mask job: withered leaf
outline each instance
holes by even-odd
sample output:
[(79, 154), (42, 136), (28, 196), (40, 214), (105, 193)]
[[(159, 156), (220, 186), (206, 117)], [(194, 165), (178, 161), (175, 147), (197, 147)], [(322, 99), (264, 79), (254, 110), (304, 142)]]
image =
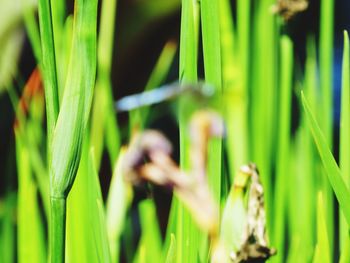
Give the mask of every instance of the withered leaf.
[(242, 167), (241, 172), (245, 173), (251, 177), (248, 198), (247, 223), (243, 233), (243, 241), (240, 249), (236, 253), (232, 253), (231, 256), (233, 262), (254, 262), (257, 260), (265, 260), (276, 253), (275, 249), (269, 248), (267, 243), (266, 228), (266, 216), (264, 204), (264, 194), (263, 187), (260, 181), (258, 172), (255, 164), (250, 164)]
[(287, 21), (289, 20), (297, 14), (304, 11), (308, 8), (309, 2), (308, 4), (308, 0), (277, 0), (277, 2), (273, 5), (271, 9), (273, 13), (278, 14), (285, 20), (283, 21)]
[(219, 218), (219, 210), (213, 198), (206, 180), (206, 170), (207, 150), (208, 140), (214, 136), (221, 136), (223, 132), (223, 125), (222, 120), (219, 115), (211, 111), (204, 110), (194, 114), (191, 120), (190, 127), (190, 131), (192, 140), (191, 149), (192, 171), (186, 173), (180, 169), (170, 156), (172, 147), (169, 141), (159, 132), (152, 130), (147, 130), (141, 133), (135, 135), (132, 139), (126, 154), (123, 170), (126, 179), (136, 184), (144, 180), (158, 185), (170, 187), (179, 198), (191, 212), (198, 224), (212, 236), (217, 234)]

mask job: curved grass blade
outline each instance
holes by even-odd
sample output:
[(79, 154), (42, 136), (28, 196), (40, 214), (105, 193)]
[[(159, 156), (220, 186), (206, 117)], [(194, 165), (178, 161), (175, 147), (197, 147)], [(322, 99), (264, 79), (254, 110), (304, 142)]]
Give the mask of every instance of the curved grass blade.
[(117, 162), (115, 166), (108, 193), (106, 208), (106, 218), (107, 230), (112, 262), (119, 262), (120, 246), (121, 243), (120, 238), (123, 230), (126, 214), (132, 200), (132, 192), (131, 186), (124, 181), (122, 174), (122, 168), (123, 160), (125, 157), (126, 148), (121, 148)]
[(306, 118), (310, 128), (319, 153), (323, 164), (325, 168), (329, 181), (334, 191), (340, 206), (343, 212), (348, 225), (350, 225), (350, 193), (341, 175), (341, 172), (330, 150), (327, 145), (327, 141), (320, 128), (315, 118), (310, 109), (310, 107), (302, 91), (301, 95), (303, 107), (304, 109)]
[(111, 262), (108, 243), (107, 230), (105, 216), (105, 211), (97, 172), (94, 164), (92, 152), (89, 155), (88, 142), (87, 137), (84, 141), (82, 156), (76, 181), (68, 198), (67, 213), (67, 245), (66, 262)]
[(96, 39), (97, 17), (97, 0), (76, 0), (75, 10), (73, 34), (73, 41), (70, 59), (62, 103), (52, 139), (51, 147), (52, 151), (49, 168), (50, 178), (50, 192), (52, 209), (51, 224), (51, 258), (52, 262), (63, 262), (65, 253), (65, 218), (66, 208), (65, 201), (75, 179), (80, 160), (83, 140), (89, 116), (95, 80), (96, 62)]
[(48, 141), (48, 155), (50, 160), (52, 138), (54, 132), (55, 126), (59, 111), (59, 105), (58, 88), (57, 79), (56, 62), (55, 55), (54, 38), (52, 22), (51, 5), (51, 0), (38, 0), (38, 11), (40, 30), (42, 53), (42, 65), (45, 93), (46, 107), (47, 119)]

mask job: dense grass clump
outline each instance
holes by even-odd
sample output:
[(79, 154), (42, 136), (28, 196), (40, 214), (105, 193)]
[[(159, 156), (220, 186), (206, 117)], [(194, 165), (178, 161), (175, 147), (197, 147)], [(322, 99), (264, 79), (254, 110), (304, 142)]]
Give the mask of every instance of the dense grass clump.
[[(262, 0), (258, 1), (200, 0), (160, 0), (134, 1), (127, 15), (117, 13), (117, 0), (77, 0), (73, 2), (44, 0), (22, 2), (22, 10), (17, 10), (15, 1), (5, 1), (0, 4), (0, 9), (11, 13), (0, 24), (0, 94), (11, 102), (13, 113), (14, 163), (9, 152), (3, 193), (0, 197), (0, 262), (219, 262), (350, 262), (350, 91), (350, 57), (348, 32), (344, 31), (342, 71), (334, 73), (341, 76), (340, 134), (333, 128), (339, 124), (333, 117), (333, 80), (334, 0), (320, 0), (319, 33), (309, 32), (305, 44), (305, 59), (301, 59), (295, 48), (298, 43), (289, 33), (294, 24), (315, 3), (304, 0)], [(150, 73), (140, 94), (133, 94), (122, 85), (115, 85), (114, 76), (128, 66), (112, 67), (118, 60), (138, 64), (128, 57), (141, 34), (143, 23), (149, 22), (153, 27), (178, 14), (177, 37), (164, 40), (158, 31), (154, 43), (165, 43), (153, 68), (141, 70)], [(24, 78), (17, 60), (25, 33), (36, 61), (29, 78)], [(176, 123), (170, 135), (164, 133), (172, 122)], [(131, 78), (140, 77), (135, 66)], [(123, 19), (128, 22), (115, 29)], [(121, 99), (120, 93), (130, 95)], [(332, 138), (340, 136), (339, 143)], [(18, 187), (11, 186), (18, 180)]]

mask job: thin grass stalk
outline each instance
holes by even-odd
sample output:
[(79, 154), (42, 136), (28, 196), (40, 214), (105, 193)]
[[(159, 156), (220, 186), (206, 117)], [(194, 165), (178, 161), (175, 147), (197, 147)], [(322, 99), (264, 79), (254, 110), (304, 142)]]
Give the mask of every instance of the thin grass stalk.
[[(94, 148), (95, 155), (95, 163), (97, 170), (99, 170), (101, 161), (104, 143), (104, 134), (108, 133), (107, 124), (108, 119), (113, 122), (109, 116), (112, 114), (114, 118), (114, 110), (111, 111), (113, 103), (113, 96), (110, 76), (111, 74), (111, 68), (113, 56), (113, 47), (117, 4), (117, 0), (108, 0), (102, 2), (100, 25), (100, 30), (98, 40), (98, 47), (97, 72), (98, 72), (95, 91), (95, 96), (93, 104), (91, 131), (91, 144)], [(113, 147), (119, 148), (120, 143), (119, 140), (119, 133), (115, 133), (117, 142)], [(114, 159), (111, 159), (111, 163), (114, 163)], [(117, 125), (116, 120), (113, 124)]]
[[(320, 83), (322, 98), (321, 96), (322, 110), (322, 121), (320, 124), (325, 136), (327, 143), (332, 151), (333, 143), (333, 49), (334, 15), (334, 0), (321, 0), (320, 21), (319, 55), (320, 73)], [(323, 188), (324, 194), (324, 202), (326, 206), (328, 236), (331, 244), (333, 244), (334, 238), (334, 221), (333, 217), (334, 213), (333, 201), (333, 195), (330, 187), (324, 179), (324, 184)], [(331, 253), (333, 256), (333, 252), (331, 249)]]
[(286, 220), (286, 205), (287, 197), (286, 193), (287, 189), (288, 176), (291, 176), (289, 172), (290, 170), (290, 141), (289, 143), (290, 135), (291, 111), (292, 76), (293, 70), (293, 46), (291, 40), (286, 36), (281, 37), (281, 92), (279, 110), (278, 145), (276, 172), (277, 180), (276, 178), (275, 215), (274, 223), (275, 227), (274, 234), (274, 243), (277, 247), (278, 253), (274, 258), (277, 262), (282, 262), (285, 254), (284, 248), (285, 236), (284, 228)]
[[(179, 79), (181, 83), (197, 83), (197, 69), (198, 47), (198, 31), (199, 22), (198, 9), (199, 11), (198, 3), (191, 0), (182, 0), (181, 17), (180, 47), (179, 70)], [(190, 242), (192, 235), (192, 230), (196, 227), (189, 212), (184, 207), (182, 203), (176, 198), (174, 198), (172, 204), (169, 220), (169, 225), (167, 233), (167, 241), (166, 243), (170, 245), (170, 241), (171, 233), (174, 233), (177, 241), (176, 252), (177, 255), (176, 262), (192, 262), (197, 252), (196, 246), (197, 242)], [(180, 153), (180, 165), (182, 169), (189, 169), (189, 143), (188, 127), (187, 123), (191, 105), (186, 104), (185, 101), (180, 101), (179, 110)], [(191, 244), (191, 249), (188, 248), (188, 244)]]
[(90, 110), (95, 81), (96, 61), (96, 43), (97, 11), (97, 1), (93, 1), (77, 0), (75, 4), (74, 18), (73, 41), (65, 88), (60, 110), (51, 143), (52, 151), (49, 161), (51, 208), (51, 250), (52, 262), (64, 262), (66, 209), (66, 199), (73, 185), (79, 164), (81, 155), (83, 141), (86, 131)]
[(51, 197), (50, 201), (51, 207), (51, 211), (50, 234), (50, 263), (63, 263), (65, 258), (65, 239), (66, 217), (66, 199), (59, 198), (55, 198)]
[[(219, 94), (222, 92), (222, 81), (220, 37), (219, 10), (219, 0), (203, 0), (201, 3), (202, 31), (205, 78), (206, 82), (211, 83), (216, 89)], [(209, 146), (208, 153), (208, 178), (209, 184), (214, 194), (215, 199), (219, 202), (221, 198), (221, 169), (222, 143), (221, 139), (213, 141)]]
[(265, 0), (257, 3), (256, 11), (253, 15), (253, 27), (252, 36), (255, 38), (252, 40), (253, 46), (251, 50), (250, 60), (252, 65), (249, 72), (251, 81), (249, 84), (249, 94), (252, 98), (249, 102), (251, 106), (250, 129), (250, 137), (252, 142), (250, 145), (251, 158), (257, 165), (261, 174), (261, 178), (265, 193), (265, 201), (267, 216), (267, 233), (273, 232), (273, 227), (272, 222), (273, 212), (272, 205), (273, 201), (272, 196), (272, 181), (271, 177), (272, 171), (272, 164), (274, 161), (274, 153), (276, 149), (273, 142), (277, 135), (276, 131), (278, 130), (277, 121), (276, 107), (278, 99), (278, 73), (278, 60), (278, 55), (279, 45), (276, 22), (274, 16), (265, 11), (271, 7), (272, 2), (269, 0)]
[[(349, 37), (347, 31), (344, 31), (344, 47), (343, 51), (342, 74), (342, 80), (341, 103), (341, 108), (340, 131), (340, 167), (342, 174), (344, 180), (348, 188), (350, 187), (350, 164), (349, 160), (350, 156), (350, 140), (349, 136), (350, 132), (350, 76), (349, 78), (350, 70), (350, 58)], [(346, 221), (342, 212), (340, 210), (340, 233), (339, 231), (340, 239), (340, 248), (341, 254), (343, 253), (349, 255), (350, 253), (350, 249), (348, 245), (350, 240), (349, 231), (349, 225), (347, 225)]]
[(344, 181), (339, 168), (327, 144), (326, 138), (323, 134), (321, 129), (315, 118), (305, 97), (303, 93), (301, 95), (303, 106), (308, 124), (311, 131), (316, 145), (324, 167), (330, 184), (332, 187), (336, 197), (343, 212), (348, 225), (350, 224), (350, 204), (348, 201), (348, 197), (350, 196), (350, 192)]
[(45, 93), (46, 107), (47, 122), (48, 140), (48, 159), (50, 163), (51, 148), (51, 144), (54, 130), (56, 122), (58, 116), (59, 108), (58, 87), (57, 80), (56, 61), (55, 57), (54, 36), (53, 31), (51, 9), (51, 0), (38, 0), (38, 12), (40, 29), (40, 33), (42, 52), (42, 64)]
[[(245, 70), (237, 65), (240, 63), (237, 60), (238, 56), (234, 25), (231, 10), (230, 1), (226, 0), (220, 0), (220, 23), (221, 27), (220, 31), (221, 41), (222, 66), (223, 76), (223, 88), (226, 100), (224, 102), (227, 131), (227, 145), (230, 171), (237, 171), (241, 165), (248, 162), (249, 151), (247, 122), (248, 118), (247, 109), (247, 95), (248, 87), (244, 83), (242, 74), (247, 74), (239, 70)], [(233, 181), (234, 172), (230, 172), (230, 180)]]

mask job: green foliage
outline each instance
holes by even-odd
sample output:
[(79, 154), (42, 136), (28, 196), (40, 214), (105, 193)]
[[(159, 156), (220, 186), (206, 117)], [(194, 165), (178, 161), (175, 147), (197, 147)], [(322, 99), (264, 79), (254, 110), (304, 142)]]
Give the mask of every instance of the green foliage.
[[(15, 179), (6, 176), (4, 196), (0, 196), (0, 262), (46, 262), (122, 262), (222, 262), (210, 257), (224, 253), (225, 261), (240, 249), (245, 226), (251, 226), (247, 193), (233, 183), (242, 180), (238, 171), (241, 166), (251, 161), (259, 168), (265, 200), (266, 224), (263, 234), (266, 246), (277, 248), (277, 253), (268, 262), (329, 262), (340, 257), (340, 262), (349, 262), (350, 187), (350, 76), (349, 36), (345, 31), (343, 49), (339, 166), (336, 161), (333, 143), (333, 34), (334, 0), (321, 0), (319, 41), (315, 41), (313, 33), (308, 34), (305, 66), (295, 56), (293, 39), (287, 36), (289, 22), (267, 10), (282, 1), (269, 0), (253, 1), (205, 0), (135, 1), (127, 7), (131, 10), (127, 15), (128, 27), (116, 30), (117, 0), (102, 0), (99, 17), (97, 0), (75, 0), (73, 14), (67, 14), (66, 1), (38, 0), (38, 25), (34, 1), (24, 1), (20, 11), (15, 3), (8, 0), (0, 4), (2, 21), (0, 25), (0, 93), (5, 87), (16, 114), (15, 144), (18, 187), (16, 193), (8, 182)], [(114, 55), (120, 56), (150, 21), (152, 27), (181, 8), (181, 23), (179, 44), (173, 39), (166, 40), (143, 91), (154, 89), (163, 84), (179, 58), (179, 84), (197, 84), (203, 67), (204, 82), (214, 88), (215, 95), (198, 101), (195, 94), (181, 94), (178, 103), (168, 102), (178, 119), (179, 133), (180, 164), (169, 163), (167, 176), (184, 172), (191, 183), (197, 159), (191, 148), (197, 138), (206, 137), (208, 146), (203, 173), (218, 207), (220, 222), (210, 234), (196, 223), (195, 217), (174, 194), (166, 229), (161, 228), (159, 216), (165, 216), (158, 208), (154, 193), (158, 189), (149, 182), (136, 186), (137, 192), (145, 190), (147, 196), (144, 200), (133, 199), (135, 190), (125, 178), (125, 165), (130, 161), (124, 156), (129, 146), (121, 147), (122, 142), (128, 144), (136, 131), (142, 132), (162, 114), (148, 106), (131, 111), (127, 122), (116, 116), (114, 92), (124, 94), (123, 84), (117, 87), (112, 83)], [(15, 93), (22, 88), (21, 76), (17, 76), (17, 60), (21, 50), (23, 35), (22, 20), (42, 77), (45, 91), (45, 106), (42, 92), (27, 94), (24, 87), (21, 98)], [(209, 140), (209, 134), (190, 134), (190, 118), (196, 111), (212, 107), (222, 115), (226, 129), (225, 138)], [(99, 174), (105, 171), (112, 170), (108, 188), (101, 189)], [(340, 209), (339, 227), (334, 222), (333, 192)], [(299, 107), (299, 122), (294, 122), (294, 107)], [(300, 97), (299, 104), (294, 106), (293, 96)], [(16, 75), (17, 90), (11, 82)], [(138, 162), (134, 172), (142, 172)], [(151, 166), (154, 156), (145, 160)], [(178, 185), (168, 185), (176, 192)], [(341, 251), (334, 251), (338, 242)], [(111, 166), (106, 169), (106, 158)], [(46, 106), (46, 124), (43, 116)], [(29, 80), (25, 87), (32, 87)]]

